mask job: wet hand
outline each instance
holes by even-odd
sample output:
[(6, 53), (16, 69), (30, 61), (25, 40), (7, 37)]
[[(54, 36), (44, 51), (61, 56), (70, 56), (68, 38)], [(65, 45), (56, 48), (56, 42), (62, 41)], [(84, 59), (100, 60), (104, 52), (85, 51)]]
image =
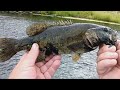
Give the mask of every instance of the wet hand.
[(104, 79), (120, 79), (120, 40), (118, 40), (116, 44), (116, 46), (111, 46), (113, 47), (107, 48), (110, 46), (106, 45), (101, 46), (98, 52), (97, 65), (97, 70), (99, 77), (99, 78)]
[(9, 79), (51, 79), (54, 74), (59, 67), (61, 62), (61, 56), (59, 55), (47, 57), (45, 61), (48, 61), (45, 63), (46, 62), (41, 62), (35, 63), (37, 58), (39, 54), (39, 46), (37, 44), (33, 44), (33, 45), (30, 51), (24, 54), (20, 60), (11, 73), (9, 77)]

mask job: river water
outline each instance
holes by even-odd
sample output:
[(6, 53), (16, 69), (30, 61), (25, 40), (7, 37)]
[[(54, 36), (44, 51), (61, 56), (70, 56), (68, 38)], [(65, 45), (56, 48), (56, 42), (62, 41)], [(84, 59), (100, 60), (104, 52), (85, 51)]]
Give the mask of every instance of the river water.
[[(98, 77), (96, 69), (96, 63), (97, 53), (98, 49), (96, 49), (96, 50), (86, 53), (83, 54), (78, 62), (73, 62), (70, 56), (71, 55), (62, 55), (62, 62), (59, 68), (55, 74), (53, 78), (54, 79), (97, 79)], [(2, 16), (1, 14), (0, 19), (0, 38), (13, 38), (20, 39), (26, 37), (27, 37), (26, 32), (25, 32), (27, 27), (33, 23), (46, 20), (48, 21), (59, 20), (58, 18), (47, 18), (40, 17), (39, 16), (40, 20), (36, 19), (36, 21), (34, 16), (34, 19), (27, 18), (14, 16)], [(7, 79), (10, 73), (15, 66), (17, 64), (21, 57), (25, 52), (26, 51), (20, 51), (10, 59), (9, 60), (5, 62), (1, 62), (0, 65), (0, 78), (3, 79)], [(120, 27), (120, 26), (106, 25), (118, 30)], [(81, 21), (75, 20), (72, 22), (87, 22), (85, 21)], [(120, 37), (120, 34), (118, 31), (119, 35)], [(105, 25), (107, 24), (102, 24)]]

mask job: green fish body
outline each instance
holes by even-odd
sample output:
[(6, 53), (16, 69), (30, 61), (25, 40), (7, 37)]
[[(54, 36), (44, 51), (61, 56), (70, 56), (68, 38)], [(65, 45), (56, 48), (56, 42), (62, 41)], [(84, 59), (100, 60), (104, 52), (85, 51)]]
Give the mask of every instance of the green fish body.
[[(108, 27), (90, 23), (74, 23), (66, 25), (53, 25), (37, 23), (32, 25), (27, 28), (26, 32), (28, 35), (28, 37), (24, 38), (19, 40), (11, 38), (0, 38), (0, 61), (5, 61), (9, 59), (18, 52), (22, 50), (30, 50), (31, 47), (33, 43), (38, 43), (41, 54), (39, 60), (37, 61), (42, 61), (48, 56), (52, 54), (71, 54), (75, 55), (73, 57), (74, 61), (76, 61), (80, 58), (77, 56), (81, 56), (81, 54), (91, 51), (95, 49), (100, 45), (102, 44), (111, 45), (115, 45), (115, 43), (117, 40), (117, 32), (114, 30)], [(11, 51), (12, 49), (12, 53)], [(76, 58), (77, 57), (79, 58)]]

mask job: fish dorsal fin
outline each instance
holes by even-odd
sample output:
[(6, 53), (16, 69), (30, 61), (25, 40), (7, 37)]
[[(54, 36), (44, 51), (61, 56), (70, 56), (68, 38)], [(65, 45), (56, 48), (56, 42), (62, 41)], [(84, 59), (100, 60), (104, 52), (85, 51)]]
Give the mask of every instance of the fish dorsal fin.
[(48, 24), (42, 23), (35, 23), (27, 27), (26, 32), (27, 35), (29, 36), (33, 36), (43, 32), (48, 26), (46, 25)]
[(55, 26), (59, 26), (70, 25), (73, 23), (71, 20), (67, 20), (63, 21), (64, 20), (58, 20), (60, 21), (47, 22), (47, 21), (39, 23), (35, 23), (27, 27), (26, 32), (27, 35), (29, 36), (33, 36), (43, 32), (44, 31), (49, 27)]
[(52, 25), (57, 26), (59, 26), (70, 25), (74, 23), (70, 20), (66, 20), (62, 21), (64, 20), (60, 20), (52, 23), (54, 24)]

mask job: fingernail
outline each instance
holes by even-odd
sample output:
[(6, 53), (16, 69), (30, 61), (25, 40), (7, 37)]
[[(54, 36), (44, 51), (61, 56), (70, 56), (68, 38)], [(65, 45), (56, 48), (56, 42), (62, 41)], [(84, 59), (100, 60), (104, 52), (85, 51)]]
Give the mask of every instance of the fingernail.
[(34, 43), (32, 46), (33, 49), (38, 49), (38, 47), (39, 47), (37, 43)]

